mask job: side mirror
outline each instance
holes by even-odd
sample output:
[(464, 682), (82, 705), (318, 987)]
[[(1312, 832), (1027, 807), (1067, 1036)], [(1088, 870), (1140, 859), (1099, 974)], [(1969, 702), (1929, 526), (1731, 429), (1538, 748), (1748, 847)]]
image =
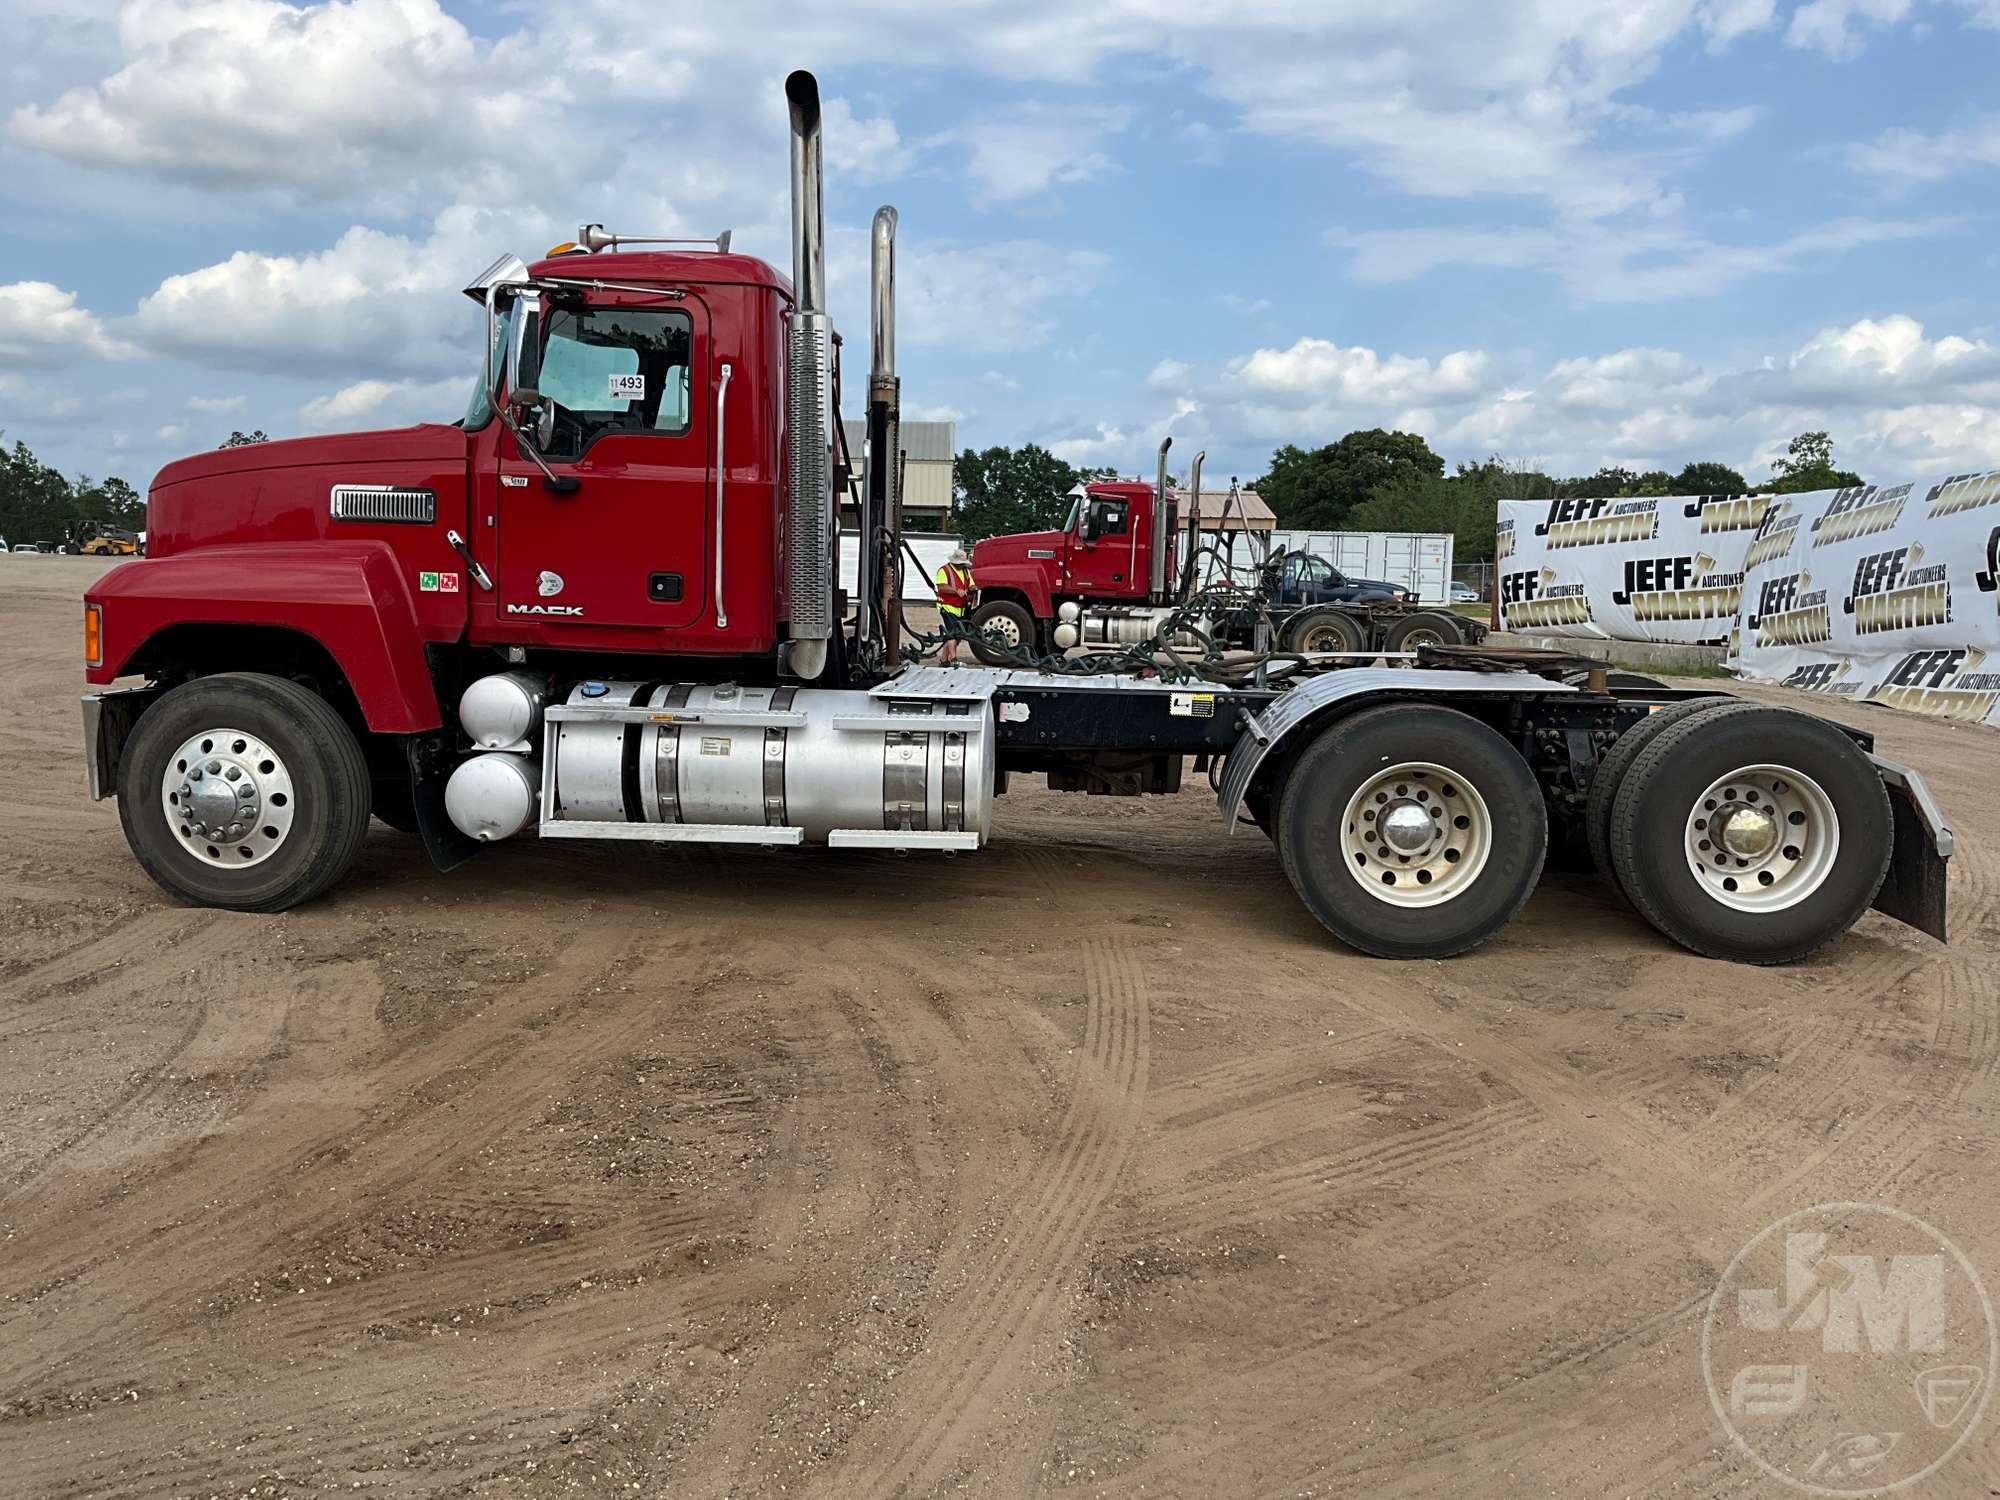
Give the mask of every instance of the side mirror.
[(510, 328), (511, 335), (507, 351), (505, 373), (509, 407), (517, 410), (540, 402), (539, 390), (541, 295), (531, 288), (520, 293)]
[(1094, 508), (1086, 508), (1082, 515), (1080, 531), (1081, 539), (1087, 543), (1096, 541), (1102, 534), (1101, 528), (1102, 516)]
[(550, 447), (554, 434), (554, 404), (533, 388), (514, 387), (509, 390), (508, 405), (517, 423), (523, 426), (530, 426), (537, 448), (545, 450)]

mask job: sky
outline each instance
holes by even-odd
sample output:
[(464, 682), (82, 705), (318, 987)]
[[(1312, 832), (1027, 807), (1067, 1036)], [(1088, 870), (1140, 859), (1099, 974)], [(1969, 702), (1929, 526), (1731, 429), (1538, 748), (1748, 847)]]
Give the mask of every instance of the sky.
[(276, 437), (456, 418), (478, 357), (479, 311), (456, 290), (500, 253), (533, 257), (589, 220), (627, 234), (714, 235), (789, 270), (784, 75), (810, 66), (825, 97), (832, 312), (856, 351), (866, 345), (866, 228), (879, 202), (899, 206), (899, 350), (906, 418), (951, 417), (961, 447), (1039, 442), (1073, 463), (1144, 473), (1163, 434), (1214, 477), (1260, 475), (1273, 448), (1380, 425), (1419, 431), (1451, 462), (1499, 457), (1564, 473), (1720, 459), (1759, 481), (1796, 431), (1829, 429), (1840, 461), (1877, 481), (2000, 464), (2000, 96), (2000, 0), (1100, 0), (874, 0), (870, 3), (450, 3), (428, 0), (4, 0), (0, 71), (0, 431), (65, 471), (146, 483), (162, 462), (256, 427)]

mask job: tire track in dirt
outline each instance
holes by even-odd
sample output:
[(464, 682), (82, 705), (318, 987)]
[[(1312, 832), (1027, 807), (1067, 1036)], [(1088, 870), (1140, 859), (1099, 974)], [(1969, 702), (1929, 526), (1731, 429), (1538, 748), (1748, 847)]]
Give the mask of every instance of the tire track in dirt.
[[(479, 1027), (480, 1036), (443, 1050), (464, 1059), (448, 1072), (473, 1074), (466, 1088), (427, 1100), (418, 1086), (438, 1061), (419, 1052), (388, 1071), (374, 1097), (396, 1101), (379, 1118), (360, 1100), (354, 1112), (301, 1141), (295, 1131), (261, 1131), (284, 1142), (277, 1160), (250, 1153), (188, 1152), (167, 1171), (164, 1193), (115, 1202), (87, 1265), (110, 1264), (141, 1245), (156, 1265), (182, 1261), (212, 1286), (249, 1272), (280, 1237), (302, 1242), (352, 1214), (356, 1201), (394, 1197), (459, 1166), (520, 1110), (519, 1072), (548, 1087), (622, 1048), (654, 1022), (649, 1006), (636, 1002), (608, 1007), (579, 1024), (537, 1032)], [(0, 1357), (0, 1391), (12, 1391), (30, 1370), (52, 1376), (82, 1359), (111, 1360), (150, 1330), (155, 1338), (173, 1319), (165, 1310), (189, 1289), (171, 1282), (104, 1287), (91, 1325), (49, 1342), (15, 1334)], [(553, 971), (522, 986), (552, 985), (556, 992), (591, 996), (596, 981), (627, 969), (641, 939), (630, 935), (615, 943), (578, 942)], [(315, 1176), (309, 1198), (300, 1171), (333, 1150), (358, 1174), (338, 1183)], [(129, 1241), (112, 1239), (119, 1218), (132, 1221)], [(91, 1279), (88, 1269), (72, 1281), (71, 1295), (85, 1292)], [(285, 1215), (291, 1203), (304, 1204), (303, 1214)]]
[(1137, 957), (1122, 939), (1086, 943), (1083, 976), (1088, 1002), (1084, 1040), (1056, 1150), (1014, 1200), (1024, 1206), (1002, 1241), (967, 1272), (965, 1292), (933, 1319), (930, 1341), (898, 1381), (899, 1404), (856, 1441), (867, 1450), (833, 1486), (833, 1492), (891, 1496), (929, 1493), (995, 1420), (1004, 1395), (1025, 1378), (1027, 1357), (1048, 1332), (1090, 1230), (1132, 1147), (1143, 1111), (1149, 1061), (1149, 993)]
[[(293, 1485), (302, 1477), (407, 1493), (434, 1492), (487, 1478), (552, 1439), (558, 1429), (595, 1420), (620, 1375), (693, 1320), (730, 1312), (778, 1291), (781, 1279), (769, 1268), (731, 1267), (693, 1276), (680, 1285), (649, 1284), (595, 1295), (578, 1291), (538, 1307), (477, 1339), (428, 1337), (386, 1346), (366, 1359), (283, 1369), (247, 1387), (218, 1389), (210, 1398), (225, 1407), (193, 1425), (174, 1413), (178, 1403), (145, 1393), (136, 1405), (112, 1400), (89, 1413), (32, 1421), (41, 1440), (32, 1451), (16, 1441), (17, 1478), (31, 1494), (242, 1493), (262, 1483)], [(410, 1472), (409, 1455), (432, 1446), (450, 1446), (454, 1467)], [(317, 1423), (329, 1381), (338, 1381), (341, 1423), (332, 1435)], [(591, 1370), (568, 1380), (552, 1378), (554, 1369), (587, 1354)], [(75, 1426), (88, 1434), (83, 1442), (63, 1442), (60, 1429)], [(546, 1397), (528, 1404), (518, 1400), (524, 1385)]]
[(1494, 1103), (1464, 1117), (1361, 1146), (1349, 1147), (1250, 1175), (1227, 1178), (1146, 1201), (1139, 1221), (1111, 1237), (1110, 1243), (1128, 1247), (1176, 1239), (1195, 1239), (1233, 1226), (1261, 1222), (1304, 1209), (1335, 1206), (1345, 1195), (1368, 1191), (1390, 1181), (1406, 1181), (1488, 1151), (1540, 1119), (1531, 1102), (1517, 1097)]
[[(136, 983), (157, 982), (157, 975), (136, 972), (145, 966), (135, 964), (132, 976), (121, 972), (131, 960), (144, 959), (150, 963), (187, 948), (198, 958), (228, 946), (220, 940), (232, 918), (223, 913), (174, 907), (145, 915), (43, 960), (25, 973), (0, 981), (0, 1003), (11, 1009), (26, 1009), (52, 998), (71, 998), (95, 984), (129, 978)], [(39, 1016), (10, 1015), (0, 1020), (0, 1037), (11, 1035), (24, 1024), (41, 1021)]]

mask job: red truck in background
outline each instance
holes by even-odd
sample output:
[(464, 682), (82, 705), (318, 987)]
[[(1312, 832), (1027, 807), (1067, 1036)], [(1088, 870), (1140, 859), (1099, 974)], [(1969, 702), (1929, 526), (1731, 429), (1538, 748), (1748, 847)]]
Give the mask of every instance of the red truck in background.
[[(1413, 652), (1425, 646), (1478, 644), (1487, 627), (1448, 611), (1423, 608), (1411, 590), (1392, 582), (1345, 577), (1316, 555), (1278, 552), (1245, 567), (1225, 560), (1186, 497), (1165, 482), (1167, 441), (1162, 444), (1160, 476), (1154, 485), (1133, 481), (1092, 482), (1073, 503), (1061, 529), (985, 537), (970, 552), (976, 598), (967, 619), (977, 653), (996, 663), (1067, 649), (1130, 646), (1147, 640), (1193, 595), (1198, 581), (1212, 574), (1229, 580), (1233, 597), (1211, 599), (1202, 614), (1208, 638), (1233, 646), (1252, 646), (1260, 617), (1271, 622), (1271, 644), (1288, 651), (1360, 655)], [(1201, 455), (1196, 455), (1189, 495), (1199, 495)], [(1227, 527), (1227, 503), (1218, 520)]]

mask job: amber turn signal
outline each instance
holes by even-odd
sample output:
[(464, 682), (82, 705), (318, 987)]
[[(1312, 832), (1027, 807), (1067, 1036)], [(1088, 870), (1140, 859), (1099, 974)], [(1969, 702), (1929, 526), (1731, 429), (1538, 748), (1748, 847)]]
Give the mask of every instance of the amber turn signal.
[(84, 608), (83, 637), (84, 658), (86, 666), (94, 668), (103, 665), (103, 649), (101, 607), (95, 604), (86, 604)]

